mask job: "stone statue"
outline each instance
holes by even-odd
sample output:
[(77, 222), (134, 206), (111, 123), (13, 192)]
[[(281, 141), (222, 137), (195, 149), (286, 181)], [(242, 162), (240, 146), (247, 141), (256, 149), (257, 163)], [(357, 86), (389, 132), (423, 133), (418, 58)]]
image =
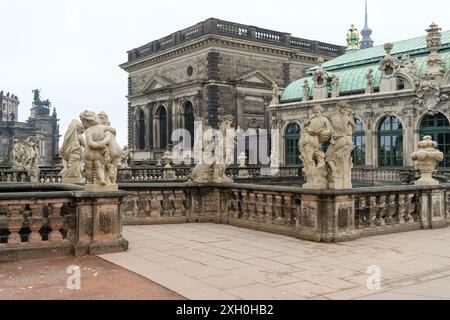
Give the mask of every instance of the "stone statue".
[(78, 120), (73, 120), (70, 124), (68, 129), (65, 135), (63, 144), (59, 151), (59, 153), (63, 160), (63, 170), (61, 171), (62, 183), (84, 183), (84, 179), (83, 174), (84, 170), (83, 157), (84, 150), (86, 143), (83, 135), (85, 131), (83, 124)]
[(369, 69), (366, 75), (366, 91), (365, 89), (366, 94), (372, 94), (374, 91), (374, 82), (373, 69)]
[(327, 172), (325, 160), (325, 154), (322, 150), (322, 144), (330, 139), (332, 128), (330, 121), (325, 117), (323, 115), (324, 110), (322, 106), (318, 105), (313, 108), (313, 115), (302, 124), (302, 134), (299, 141), (300, 157), (304, 166), (304, 171), (308, 182), (303, 187), (307, 189), (327, 189)]
[(11, 153), (12, 165), (12, 169), (15, 170), (22, 170), (24, 169), (23, 162), (24, 153), (25, 153), (24, 147), (22, 143), (20, 143), (18, 139), (14, 139), (14, 140)]
[(122, 157), (121, 155), (120, 165), (121, 169), (125, 169), (129, 168), (130, 155), (130, 151), (128, 148), (128, 146), (124, 146), (123, 148)]
[(39, 139), (36, 137), (28, 137), (23, 144), (23, 154), (22, 161), (23, 169), (27, 171), (30, 177), (31, 182), (37, 182), (39, 177), (39, 163), (40, 159), (38, 145)]
[[(306, 189), (352, 189), (351, 173), (352, 169), (352, 153), (354, 146), (352, 137), (356, 129), (353, 113), (351, 108), (346, 102), (338, 102), (336, 110), (329, 119), (323, 115), (324, 108), (319, 105), (315, 106), (313, 110), (313, 115), (302, 124), (302, 134), (299, 141), (300, 157), (303, 163), (306, 182), (303, 187)], [(323, 150), (323, 144), (329, 141), (330, 144), (326, 153)]]
[(207, 120), (203, 118), (197, 118), (196, 123), (195, 137), (194, 144), (194, 158), (199, 162), (188, 177), (188, 180), (198, 183), (205, 183), (212, 182), (213, 170), (213, 166), (215, 161), (212, 155), (214, 144), (214, 136), (212, 128), (208, 124)]
[[(123, 152), (122, 148), (118, 144), (116, 140), (116, 130), (112, 128), (106, 113), (102, 112), (97, 115), (94, 112), (86, 111), (80, 114), (80, 119), (86, 129), (85, 135), (86, 141), (86, 147), (84, 153), (84, 158), (86, 171), (87, 191), (115, 191), (119, 189), (116, 183), (117, 177), (117, 171)], [(94, 168), (97, 176), (94, 179)]]
[(277, 86), (276, 82), (273, 82), (272, 87), (272, 98), (271, 105), (274, 105), (279, 104), (279, 98), (280, 94), (278, 84)]
[(360, 37), (359, 33), (354, 24), (352, 24), (351, 27), (347, 33), (347, 51), (354, 50), (359, 50), (360, 48)]
[(332, 97), (334, 98), (339, 97), (340, 93), (340, 84), (339, 77), (335, 75), (333, 75), (332, 80), (333, 89), (332, 93)]
[(234, 129), (232, 128), (233, 120), (233, 116), (225, 116), (219, 127), (219, 139), (218, 144), (216, 147), (215, 154), (216, 160), (213, 169), (213, 182), (216, 183), (233, 182), (232, 179), (227, 177), (225, 171), (233, 157), (236, 143), (235, 141), (236, 137)]
[(308, 80), (304, 80), (303, 89), (303, 101), (309, 101), (310, 99), (310, 87), (309, 82)]
[(412, 154), (412, 160), (418, 162), (418, 168), (420, 172), (420, 179), (415, 182), (416, 185), (438, 185), (440, 181), (433, 179), (432, 175), (436, 168), (436, 163), (443, 160), (444, 156), (442, 152), (438, 150), (438, 146), (437, 142), (433, 141), (431, 136), (425, 136), (422, 141), (420, 141), (418, 145), (419, 149), (418, 151)]
[(201, 119), (197, 121), (198, 125), (195, 134), (194, 153), (194, 157), (200, 161), (189, 175), (188, 180), (198, 183), (209, 183), (207, 182), (219, 183), (232, 182), (233, 180), (227, 177), (225, 171), (234, 155), (235, 145), (236, 144), (234, 130), (230, 130), (233, 122), (233, 116), (225, 116), (221, 123), (215, 139), (214, 133), (211, 127), (207, 124), (205, 119)]
[(51, 106), (51, 102), (48, 100), (42, 101), (40, 97), (40, 94), (41, 90), (37, 89), (33, 90), (32, 89), (33, 96), (34, 96), (32, 105), (35, 107), (39, 108), (41, 107), (50, 108)]
[(326, 154), (326, 162), (331, 170), (329, 180), (329, 189), (352, 189), (352, 169), (353, 165), (352, 160), (352, 153), (354, 146), (352, 138), (356, 128), (353, 112), (349, 104), (345, 102), (339, 102), (337, 105), (337, 110), (332, 114), (331, 119), (332, 130), (330, 146), (329, 147)]

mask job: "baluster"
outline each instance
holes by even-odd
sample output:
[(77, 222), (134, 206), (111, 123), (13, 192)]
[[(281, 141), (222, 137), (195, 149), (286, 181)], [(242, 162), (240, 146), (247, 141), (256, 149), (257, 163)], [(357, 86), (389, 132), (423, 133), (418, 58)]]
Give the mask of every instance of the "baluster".
[(400, 194), (398, 198), (398, 215), (396, 218), (399, 224), (405, 224), (405, 215), (407, 210), (406, 209), (406, 204), (408, 195), (402, 194)]
[(28, 238), (28, 242), (31, 244), (38, 244), (42, 242), (42, 237), (40, 233), (39, 232), (41, 229), (43, 225), (42, 208), (42, 204), (38, 203), (33, 203), (35, 204), (30, 204), (31, 213), (31, 217), (28, 220), (29, 227), (32, 232), (29, 234)]
[(369, 209), (369, 219), (368, 224), (371, 228), (372, 227), (376, 225), (377, 214), (378, 212), (377, 201), (377, 197), (373, 196), (371, 196), (369, 202), (370, 200)]
[(256, 205), (257, 217), (257, 221), (263, 223), (265, 222), (265, 195), (263, 194), (258, 194), (257, 197)]
[(174, 213), (175, 216), (185, 216), (186, 214), (186, 209), (184, 205), (185, 197), (184, 191), (182, 190), (178, 190), (180, 191), (175, 191), (175, 197), (173, 201), (175, 210)]
[(162, 206), (160, 200), (161, 197), (162, 199), (162, 195), (160, 191), (152, 191), (151, 193), (152, 197), (151, 204), (151, 212), (150, 217), (153, 218), (160, 218), (162, 213)]
[(416, 204), (414, 203), (414, 199), (415, 195), (413, 194), (407, 194), (405, 197), (405, 206), (406, 210), (405, 215), (405, 219), (407, 222), (408, 223), (413, 223), (415, 222), (413, 214), (415, 213), (416, 209)]
[(164, 216), (171, 217), (173, 214), (173, 195), (172, 191), (164, 191), (163, 194), (163, 202), (162, 200), (163, 214)]
[(284, 195), (283, 215), (284, 219), (283, 224), (285, 224), (289, 225), (293, 223), (293, 215), (292, 211), (293, 207), (293, 200), (291, 195)]
[(273, 204), (274, 206), (273, 197), (275, 197), (271, 194), (269, 194), (267, 195), (266, 196), (265, 210), (266, 214), (266, 223), (271, 224), (273, 224), (274, 220), (273, 217), (274, 211)]
[(391, 195), (386, 197), (387, 202), (386, 211), (385, 223), (389, 225), (394, 224), (395, 222), (393, 217), (397, 214), (397, 210), (398, 206), (397, 201), (397, 196), (395, 195)]
[(145, 199), (145, 205), (144, 211), (147, 218), (150, 214), (151, 212), (151, 195), (150, 191), (147, 191)]
[(242, 206), (241, 204), (242, 210), (242, 219), (244, 219), (248, 220), (249, 216), (250, 216), (249, 211), (248, 194), (248, 192), (246, 191), (242, 191)]
[(132, 217), (137, 218), (139, 213), (139, 197), (138, 195), (132, 199), (133, 202)]
[(22, 242), (20, 233), (18, 232), (22, 229), (23, 221), (24, 223), (24, 218), (22, 214), (22, 206), (20, 205), (8, 205), (8, 207), (10, 215), (8, 218), (7, 222), (7, 226), (10, 233), (8, 237), (8, 244), (11, 245), (18, 245)]
[(281, 195), (275, 195), (275, 203), (274, 207), (275, 219), (275, 223), (278, 224), (283, 224), (284, 220), (282, 216), (282, 212), (283, 208), (282, 209), (283, 204), (283, 200)]
[(378, 210), (376, 222), (377, 226), (383, 226), (386, 224), (384, 218), (386, 215), (387, 210), (386, 205), (386, 196), (380, 196), (379, 199), (378, 206)]
[(64, 223), (64, 219), (61, 215), (61, 211), (64, 204), (64, 203), (60, 202), (62, 203), (52, 203), (50, 204), (51, 208), (51, 217), (47, 220), (49, 220), (49, 225), (52, 231), (49, 233), (48, 238), (49, 242), (62, 242), (63, 240), (63, 236), (60, 230), (63, 227)]
[(252, 221), (256, 221), (257, 217), (256, 214), (256, 194), (253, 192), (252, 192), (250, 193), (249, 194), (248, 208), (249, 212), (249, 220)]

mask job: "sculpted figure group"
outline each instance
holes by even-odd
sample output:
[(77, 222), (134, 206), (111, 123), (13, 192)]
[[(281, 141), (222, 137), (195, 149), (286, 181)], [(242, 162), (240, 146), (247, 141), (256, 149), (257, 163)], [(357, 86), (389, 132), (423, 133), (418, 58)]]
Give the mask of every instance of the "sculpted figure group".
[[(312, 116), (302, 124), (302, 134), (299, 142), (300, 156), (303, 163), (307, 182), (304, 186), (305, 189), (352, 189), (351, 173), (353, 164), (351, 155), (354, 148), (352, 137), (356, 129), (353, 113), (351, 108), (346, 102), (339, 102), (335, 110), (328, 119), (323, 115), (324, 109), (321, 105), (314, 106)], [(329, 143), (328, 149), (324, 151), (324, 144)]]
[(210, 127), (205, 119), (201, 118), (197, 119), (197, 126), (195, 134), (194, 151), (194, 156), (199, 162), (190, 175), (188, 180), (199, 183), (205, 183), (212, 182), (217, 183), (234, 182), (231, 178), (227, 177), (225, 172), (234, 154), (236, 136), (232, 128), (233, 116), (225, 116), (219, 127), (219, 130), (216, 132)]
[(62, 172), (63, 182), (74, 183), (83, 183), (84, 179), (87, 185), (86, 188), (91, 191), (113, 191), (117, 189), (117, 170), (120, 165), (124, 153), (122, 149), (116, 141), (116, 130), (112, 128), (108, 116), (105, 112), (96, 113), (91, 111), (84, 111), (80, 116), (80, 120), (73, 120), (65, 136), (63, 145), (60, 150), (60, 154), (63, 158), (64, 168)]
[(17, 170), (23, 170), (27, 171), (30, 176), (32, 180), (37, 181), (39, 174), (39, 169), (38, 167), (40, 159), (39, 151), (38, 147), (39, 139), (36, 137), (28, 137), (27, 139), (21, 142), (17, 139), (14, 140), (11, 153), (12, 169)]

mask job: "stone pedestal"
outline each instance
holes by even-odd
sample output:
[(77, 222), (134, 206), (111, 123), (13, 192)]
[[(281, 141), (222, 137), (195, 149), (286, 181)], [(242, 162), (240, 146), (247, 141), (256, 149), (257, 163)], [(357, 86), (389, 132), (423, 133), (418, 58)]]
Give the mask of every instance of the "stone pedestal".
[(306, 239), (314, 241), (331, 242), (340, 242), (353, 240), (359, 238), (359, 233), (355, 228), (355, 200), (353, 196), (325, 195), (305, 195), (302, 196), (302, 203), (298, 217), (299, 223), (298, 228), (302, 239)]
[(391, 77), (389, 78), (383, 78), (381, 79), (380, 88), (380, 92), (392, 92), (397, 90), (397, 80), (395, 77)]
[(442, 228), (447, 227), (448, 223), (448, 219), (446, 216), (446, 196), (445, 191), (441, 190), (433, 190), (435, 191), (425, 192), (421, 193), (419, 197), (420, 208), (419, 212), (420, 220), (422, 224), (422, 228), (426, 229), (433, 228)]
[(313, 92), (313, 100), (320, 100), (327, 99), (328, 97), (328, 87), (326, 86), (315, 86)]
[(75, 233), (72, 237), (74, 240), (74, 255), (79, 256), (90, 254), (99, 254), (124, 251), (128, 249), (128, 242), (122, 238), (122, 217), (120, 211), (120, 203), (126, 194), (123, 192), (112, 192), (108, 195), (97, 197), (93, 197), (87, 192), (82, 192), (76, 195), (74, 204), (76, 215), (76, 229), (71, 231)]

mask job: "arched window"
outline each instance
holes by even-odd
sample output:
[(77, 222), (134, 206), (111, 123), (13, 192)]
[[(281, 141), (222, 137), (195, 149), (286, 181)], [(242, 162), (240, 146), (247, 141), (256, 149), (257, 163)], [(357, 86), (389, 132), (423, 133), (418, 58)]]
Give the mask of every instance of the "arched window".
[(366, 141), (365, 130), (364, 125), (361, 120), (355, 118), (356, 130), (356, 131), (353, 136), (353, 142), (355, 146), (355, 148), (353, 151), (353, 162), (355, 166), (364, 166), (365, 164), (365, 155)]
[(434, 141), (438, 143), (439, 150), (444, 153), (444, 160), (438, 163), (440, 167), (450, 167), (450, 123), (443, 113), (439, 113), (433, 116), (431, 115), (426, 116), (422, 121), (420, 125), (420, 139), (427, 135), (431, 136)]
[(168, 131), (167, 120), (168, 120), (166, 108), (164, 106), (160, 106), (159, 109), (158, 113), (159, 123), (159, 145), (160, 149), (166, 149), (168, 145)]
[(194, 136), (195, 128), (194, 130), (195, 122), (195, 114), (193, 105), (190, 101), (185, 104), (184, 111), (184, 129), (188, 131), (190, 135), (190, 148), (192, 149), (194, 145)]
[(403, 166), (403, 128), (401, 123), (398, 118), (391, 116), (383, 119), (379, 127), (379, 146), (378, 150), (379, 154), (379, 167), (398, 167)]
[(285, 165), (296, 165), (300, 164), (300, 158), (299, 160), (300, 153), (298, 145), (300, 137), (300, 133), (301, 129), (297, 123), (292, 123), (287, 127), (285, 137)]
[(138, 143), (138, 150), (144, 150), (146, 146), (145, 145), (145, 115), (143, 111), (141, 109), (138, 114), (138, 135), (137, 139)]

